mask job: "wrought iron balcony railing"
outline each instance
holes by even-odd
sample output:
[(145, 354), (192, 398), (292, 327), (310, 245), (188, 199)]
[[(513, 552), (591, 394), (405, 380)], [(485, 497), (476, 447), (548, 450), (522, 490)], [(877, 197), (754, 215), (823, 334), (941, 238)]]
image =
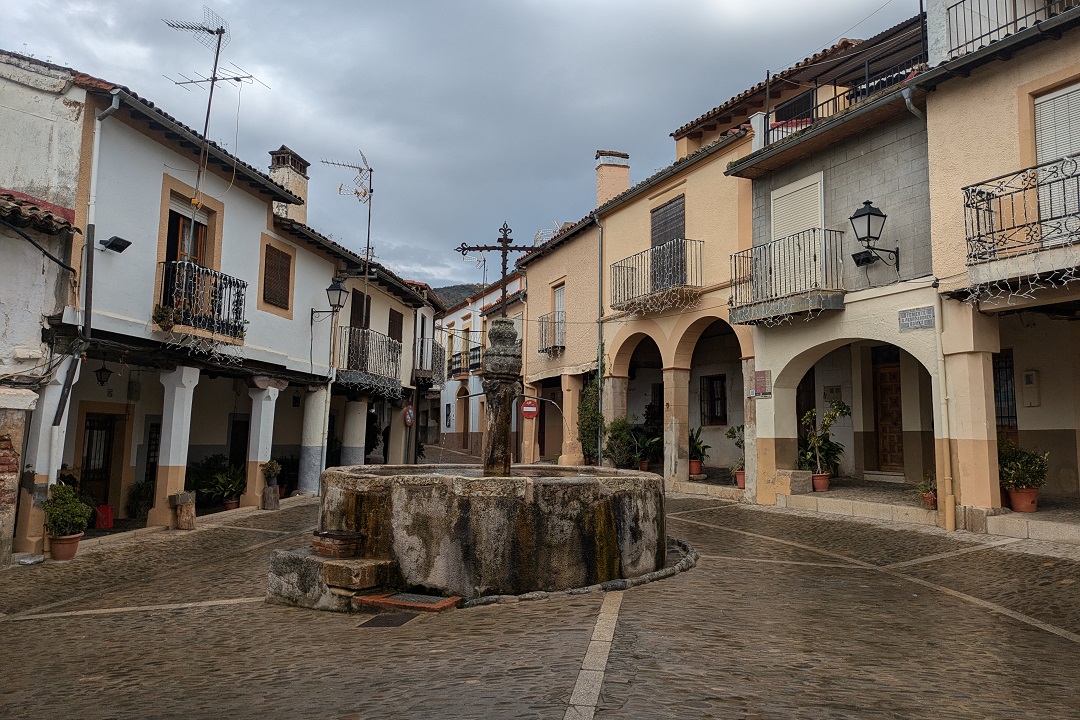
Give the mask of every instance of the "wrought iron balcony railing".
[(898, 85), (926, 60), (926, 54), (921, 52), (899, 61), (893, 59), (887, 67), (880, 67), (875, 58), (865, 59), (858, 82), (843, 85), (836, 82), (815, 87), (777, 106), (765, 114), (764, 146), (768, 146), (788, 136), (809, 128), (820, 121), (837, 114), (886, 88)]
[(455, 376), (464, 373), (464, 361), (465, 353), (461, 352), (456, 352), (451, 355), (448, 366), (448, 376)]
[(445, 383), (447, 366), (447, 362), (445, 349), (438, 341), (431, 337), (420, 338), (416, 341), (415, 358), (415, 370), (418, 375), (429, 378), (433, 386), (438, 386)]
[(1080, 155), (1038, 165), (963, 188), (965, 215), (968, 265), (1080, 242)]
[(362, 373), (372, 376), (400, 381), (401, 343), (381, 333), (365, 328), (345, 326), (339, 329), (339, 342), (338, 365), (339, 371)]
[(950, 59), (972, 52), (1066, 11), (1080, 6), (1080, 0), (963, 0), (947, 7), (947, 17), (949, 52)]
[(247, 282), (189, 261), (162, 262), (162, 294), (161, 305), (168, 313), (165, 322), (174, 325), (201, 330), (237, 339), (243, 339), (245, 334), (245, 298)]
[(481, 369), (481, 348), (478, 344), (469, 349), (468, 358), (469, 356), (469, 370), (473, 371), (477, 371)]
[(842, 232), (813, 227), (805, 231), (736, 253), (731, 256), (732, 295), (731, 303), (733, 308), (746, 307), (819, 291), (843, 292)]
[(631, 256), (612, 264), (610, 270), (612, 299), (611, 303), (612, 309), (636, 312), (657, 312), (670, 308), (684, 305), (696, 298), (702, 286), (702, 240), (676, 239)]
[(565, 311), (555, 311), (538, 317), (539, 341), (539, 352), (550, 354), (558, 353), (565, 349)]

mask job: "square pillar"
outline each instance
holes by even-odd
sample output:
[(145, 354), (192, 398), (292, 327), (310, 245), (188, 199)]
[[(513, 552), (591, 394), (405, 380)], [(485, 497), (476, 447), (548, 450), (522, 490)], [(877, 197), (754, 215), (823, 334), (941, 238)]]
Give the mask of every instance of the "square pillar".
[(798, 448), (798, 428), (796, 416), (796, 400), (797, 392), (795, 388), (773, 386), (772, 397), (757, 397), (755, 403), (755, 495), (757, 504), (775, 505), (778, 490), (782, 492), (789, 488), (789, 473), (783, 478), (778, 478), (779, 471), (791, 471), (796, 468)]
[(278, 387), (269, 386), (265, 388), (249, 388), (249, 395), (252, 401), (249, 429), (246, 475), (247, 481), (245, 490), (240, 499), (241, 506), (250, 507), (262, 507), (263, 490), (266, 486), (266, 481), (260, 466), (271, 459), (276, 402), (280, 391)]
[(1000, 495), (998, 475), (997, 436), (993, 381), (992, 354), (987, 352), (974, 352), (946, 356), (946, 367), (949, 389), (949, 416), (951, 427), (951, 437), (947, 439), (954, 449), (952, 460), (952, 475), (958, 504), (990, 509), (1000, 507)]
[(169, 506), (168, 497), (184, 490), (188, 452), (194, 388), (198, 384), (200, 373), (198, 368), (180, 366), (175, 371), (160, 374), (160, 381), (165, 389), (154, 504), (148, 515), (147, 526), (159, 526), (176, 527), (175, 509)]
[(563, 374), (561, 378), (563, 398), (562, 402), (564, 435), (562, 446), (562, 453), (557, 461), (559, 465), (583, 465), (585, 460), (577, 432), (580, 404), (584, 385), (581, 376)]
[(752, 499), (756, 497), (757, 477), (758, 464), (757, 459), (757, 409), (756, 400), (752, 392), (755, 386), (755, 361), (754, 357), (742, 358), (742, 379), (744, 418), (744, 466), (746, 485), (745, 497)]
[(365, 398), (357, 401), (346, 401), (343, 428), (343, 439), (341, 453), (341, 464), (344, 466), (363, 465), (365, 461), (365, 442), (367, 429), (368, 411), (368, 402)]
[[(516, 407), (518, 412), (517, 420), (521, 423), (522, 432), (521, 443), (521, 455), (519, 462), (525, 464), (535, 463), (539, 460), (538, 433), (540, 415), (530, 419), (525, 418), (520, 414), (521, 402), (519, 401)], [(522, 386), (524, 395), (535, 398), (540, 397), (540, 386), (527, 384)], [(544, 400), (536, 400), (538, 406), (544, 404)]]
[[(24, 472), (20, 483), (15, 536), (13, 543), (14, 552), (42, 554), (45, 547), (44, 516), (40, 506), (47, 497), (49, 483), (55, 483), (66, 437), (70, 394), (64, 397), (63, 388), (70, 372), (74, 373), (71, 378), (72, 386), (78, 381), (82, 365), (78, 358), (68, 358), (62, 362), (47, 385), (38, 392), (37, 406), (32, 415), (26, 445), (26, 457), (23, 464)], [(59, 425), (53, 424), (57, 409), (62, 400), (64, 405)]]
[(406, 464), (406, 443), (410, 430), (404, 423), (404, 407), (391, 407), (388, 422), (390, 429), (390, 439), (387, 458), (385, 458), (387, 464)]
[(669, 484), (676, 481), (686, 482), (689, 478), (689, 424), (688, 415), (690, 370), (681, 368), (664, 368), (663, 373), (664, 395), (664, 472), (665, 482)]
[(316, 496), (320, 494), (320, 480), (324, 459), (324, 448), (326, 444), (325, 430), (326, 426), (324, 421), (327, 411), (328, 389), (324, 386), (311, 387), (305, 396), (299, 465), (298, 493)]
[(35, 409), (38, 399), (37, 393), (29, 390), (0, 388), (0, 568), (10, 563), (12, 553), (20, 478), (23, 465), (22, 452), (27, 416), (27, 411)]
[(625, 376), (606, 376), (604, 380), (602, 399), (602, 410), (605, 423), (609, 423), (615, 419), (627, 416), (627, 398), (629, 378)]

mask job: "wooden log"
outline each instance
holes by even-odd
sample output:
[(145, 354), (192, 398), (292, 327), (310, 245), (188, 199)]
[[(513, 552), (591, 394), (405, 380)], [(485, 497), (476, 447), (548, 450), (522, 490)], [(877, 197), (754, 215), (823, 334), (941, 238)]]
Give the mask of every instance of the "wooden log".
[(262, 498), (262, 509), (267, 510), (279, 510), (279, 505), (278, 486), (268, 486), (263, 489)]
[(195, 519), (196, 515), (194, 503), (181, 503), (176, 506), (177, 529), (186, 530), (195, 530)]

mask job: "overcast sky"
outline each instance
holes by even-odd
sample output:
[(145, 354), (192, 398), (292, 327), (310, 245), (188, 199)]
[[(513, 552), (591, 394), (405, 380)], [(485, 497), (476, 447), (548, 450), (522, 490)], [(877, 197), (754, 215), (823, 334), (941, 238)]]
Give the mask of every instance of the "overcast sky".
[[(766, 69), (780, 70), (842, 37), (865, 38), (919, 12), (918, 0), (749, 1), (745, 0), (398, 0), (213, 0), (211, 8), (231, 24), (232, 39), (222, 56), (268, 85), (225, 86), (215, 94), (210, 136), (256, 167), (268, 166), (268, 151), (285, 143), (311, 163), (308, 224), (354, 250), (364, 250), (366, 210), (354, 200), (337, 194), (338, 185), (351, 179), (347, 171), (319, 164), (321, 158), (358, 162), (361, 149), (375, 170), (372, 237), (378, 259), (402, 276), (439, 285), (481, 281), (481, 270), (452, 250), (461, 243), (490, 243), (505, 220), (518, 244), (530, 243), (537, 231), (585, 216), (595, 205), (595, 149), (629, 152), (633, 184), (674, 161), (673, 130), (765, 78)], [(4, 4), (0, 48), (29, 54), (127, 86), (192, 127), (201, 129), (207, 93), (180, 89), (163, 76), (210, 74), (213, 54), (188, 34), (168, 28), (161, 18), (203, 21), (201, 2), (124, 0), (22, 0)], [(488, 281), (497, 280), (498, 258), (489, 259)]]

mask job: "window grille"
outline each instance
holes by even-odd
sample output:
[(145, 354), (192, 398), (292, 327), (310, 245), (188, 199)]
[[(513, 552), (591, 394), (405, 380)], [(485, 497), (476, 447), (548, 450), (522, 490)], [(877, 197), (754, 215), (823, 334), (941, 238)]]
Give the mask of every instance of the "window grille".
[(700, 411), (701, 425), (727, 425), (726, 375), (720, 374), (719, 375), (701, 376), (700, 381)]

